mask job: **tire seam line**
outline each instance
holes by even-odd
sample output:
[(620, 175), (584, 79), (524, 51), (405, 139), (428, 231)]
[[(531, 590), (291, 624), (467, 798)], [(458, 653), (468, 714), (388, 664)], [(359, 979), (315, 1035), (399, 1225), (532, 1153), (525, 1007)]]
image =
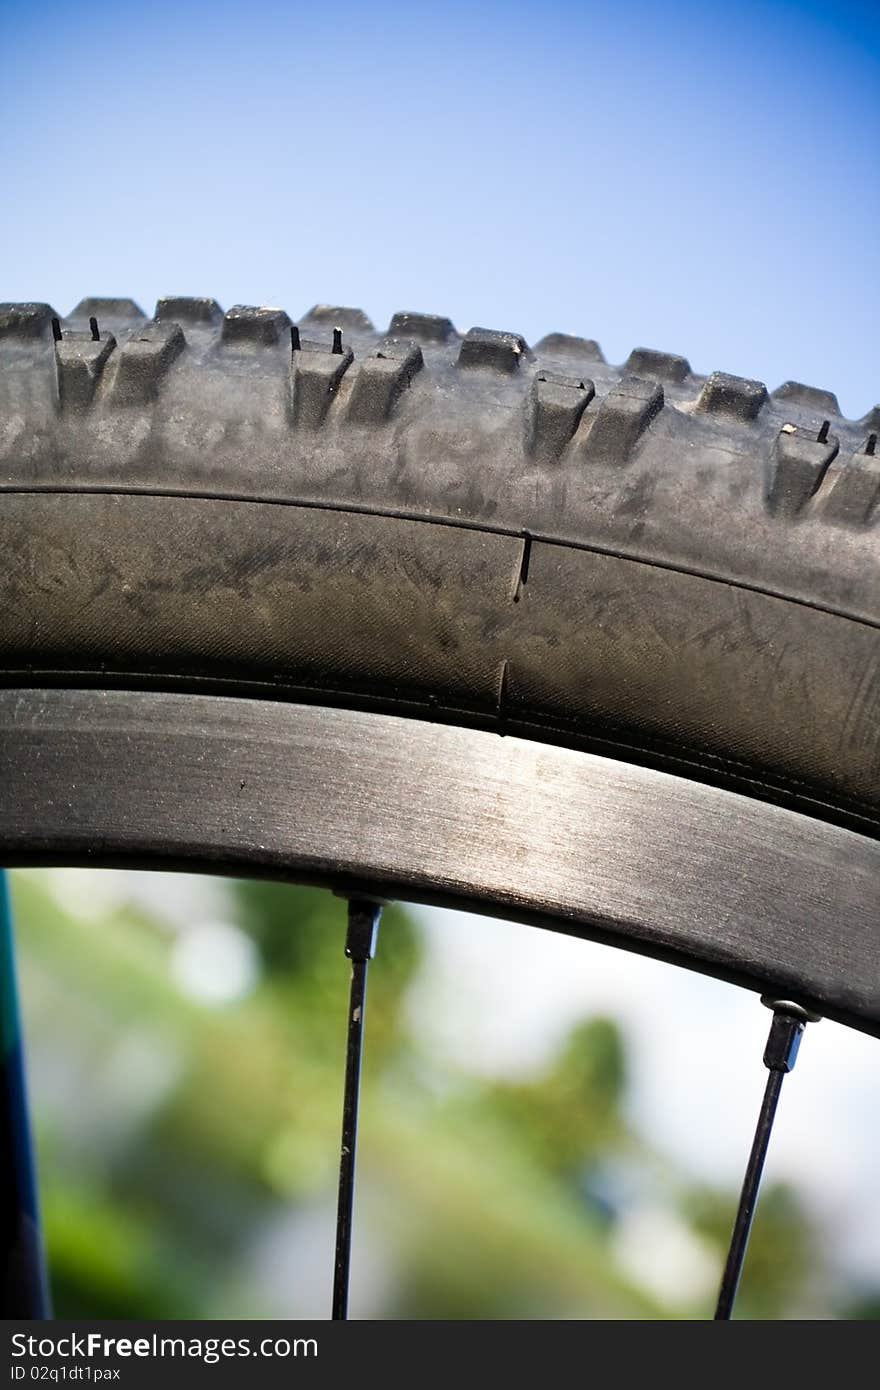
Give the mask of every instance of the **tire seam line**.
[(694, 577), (711, 583), (754, 593), (843, 619), (875, 630), (880, 629), (880, 620), (848, 612), (838, 607), (787, 594), (739, 579), (710, 574), (693, 567), (633, 554), (596, 542), (585, 542), (538, 532), (533, 529), (497, 526), (449, 518), (427, 516), (396, 509), (383, 509), (357, 505), (282, 499), (241, 494), (180, 492), (169, 490), (109, 487), (103, 488), (20, 487), (0, 484), (0, 494), (28, 496), (37, 494), (58, 495), (94, 495), (164, 497), (185, 500), (227, 502), (291, 507), (355, 515), (367, 515), (473, 531), (486, 535), (497, 535), (523, 539), (528, 536), (531, 542), (600, 555)]

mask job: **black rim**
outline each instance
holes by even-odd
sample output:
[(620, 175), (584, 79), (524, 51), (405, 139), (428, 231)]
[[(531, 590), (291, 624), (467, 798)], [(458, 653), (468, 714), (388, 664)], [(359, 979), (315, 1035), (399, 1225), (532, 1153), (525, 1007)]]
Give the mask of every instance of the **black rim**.
[(874, 1035), (880, 1034), (880, 962), (875, 947), (880, 897), (880, 843), (788, 810), (655, 771), (588, 754), (479, 731), (348, 710), (158, 692), (9, 690), (0, 692), (0, 764), (6, 793), (0, 805), (0, 858), (9, 865), (44, 862), (242, 872), (322, 883), (349, 893), (452, 905), (605, 941), (781, 997)]

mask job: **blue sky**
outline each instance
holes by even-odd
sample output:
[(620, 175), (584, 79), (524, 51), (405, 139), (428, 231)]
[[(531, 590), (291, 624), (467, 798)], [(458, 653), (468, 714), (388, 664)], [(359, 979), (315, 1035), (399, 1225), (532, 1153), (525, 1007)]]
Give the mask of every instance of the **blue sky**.
[(0, 0), (0, 150), (7, 189), (0, 224), (4, 298), (46, 298), (65, 312), (84, 294), (131, 294), (148, 309), (161, 293), (212, 294), (222, 302), (278, 303), (299, 315), (315, 300), (360, 304), (381, 325), (399, 307), (446, 313), (459, 324), (515, 329), (532, 340), (556, 328), (597, 337), (613, 361), (640, 343), (684, 353), (701, 372), (720, 368), (777, 383), (790, 377), (838, 391), (845, 413), (860, 415), (880, 397), (876, 327), (880, 256), (880, 7), (847, 3), (579, 3), (375, 4), (227, 3), (152, 4)]

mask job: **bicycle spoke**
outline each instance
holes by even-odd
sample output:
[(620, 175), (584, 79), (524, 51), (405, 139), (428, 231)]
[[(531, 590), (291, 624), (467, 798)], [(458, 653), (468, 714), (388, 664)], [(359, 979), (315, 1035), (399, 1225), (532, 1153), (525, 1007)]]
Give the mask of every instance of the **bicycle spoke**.
[(347, 1320), (348, 1300), (360, 1077), (368, 962), (374, 956), (380, 904), (352, 899), (348, 906), (348, 924), (345, 953), (352, 963), (348, 1021), (336, 1237), (332, 1314), (332, 1320)]
[(723, 1274), (714, 1319), (730, 1320), (741, 1275), (753, 1219), (761, 1178), (784, 1076), (793, 1069), (806, 1021), (818, 1021), (818, 1016), (789, 1001), (763, 997), (761, 1002), (774, 1011), (763, 1059), (769, 1073), (746, 1171)]

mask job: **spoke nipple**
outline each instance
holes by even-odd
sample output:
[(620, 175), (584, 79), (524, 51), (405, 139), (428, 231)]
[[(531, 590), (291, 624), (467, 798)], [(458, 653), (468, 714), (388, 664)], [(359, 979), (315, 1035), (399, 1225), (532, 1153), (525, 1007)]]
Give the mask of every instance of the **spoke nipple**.
[(345, 955), (354, 961), (366, 962), (372, 959), (375, 953), (378, 923), (382, 904), (362, 899), (350, 899), (348, 910), (348, 925), (345, 949)]
[(56, 343), (62, 341), (62, 331), (60, 321), (58, 317), (53, 317), (51, 321), (52, 330), (53, 334), (53, 338)]
[(290, 331), (291, 351), (293, 353), (301, 349), (300, 331), (297, 325), (291, 325)]
[(343, 346), (342, 329), (336, 326), (333, 330), (333, 335), (331, 352), (334, 354), (343, 354)]
[(802, 1020), (785, 1013), (776, 1013), (773, 1018), (763, 1057), (764, 1064), (768, 1070), (786, 1073), (793, 1071), (805, 1025)]
[(93, 316), (89, 318), (89, 323), (91, 334), (92, 341), (100, 341), (100, 335), (97, 318)]
[(821, 425), (817, 437), (817, 442), (822, 443), (827, 442), (830, 425), (830, 420), (824, 420)]

